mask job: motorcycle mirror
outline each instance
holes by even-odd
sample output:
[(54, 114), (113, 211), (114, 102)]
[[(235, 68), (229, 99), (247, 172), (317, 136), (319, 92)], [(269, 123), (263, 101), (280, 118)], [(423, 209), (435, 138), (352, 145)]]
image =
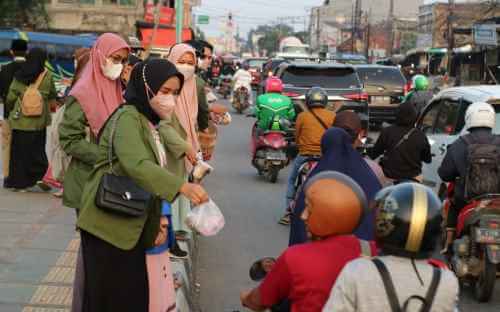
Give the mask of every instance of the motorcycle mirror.
[(252, 281), (258, 282), (264, 279), (266, 276), (272, 269), (276, 263), (275, 259), (270, 257), (266, 257), (256, 261), (251, 267), (249, 271), (249, 274)]
[(282, 130), (286, 130), (291, 127), (291, 122), (289, 120), (285, 119), (280, 119), (279, 123)]

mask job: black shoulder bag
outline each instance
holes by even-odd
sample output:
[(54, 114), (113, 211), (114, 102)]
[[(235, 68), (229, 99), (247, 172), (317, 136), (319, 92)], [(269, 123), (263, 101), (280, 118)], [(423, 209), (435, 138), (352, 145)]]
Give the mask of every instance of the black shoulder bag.
[(378, 258), (371, 259), (375, 265), (380, 274), (383, 281), (392, 312), (401, 312), (406, 311), (409, 304), (411, 300), (419, 300), (423, 302), (423, 305), (419, 312), (430, 312), (432, 307), (441, 278), (441, 269), (434, 267), (433, 270), (433, 275), (431, 283), (425, 298), (415, 295), (408, 298), (405, 302), (403, 307), (400, 306), (396, 291), (391, 277), (384, 263)]
[(112, 123), (109, 138), (108, 160), (109, 170), (102, 176), (97, 192), (95, 202), (97, 207), (107, 212), (128, 217), (139, 217), (145, 214), (152, 200), (152, 195), (143, 189), (138, 185), (128, 176), (118, 176), (113, 171), (113, 141), (116, 130), (117, 122), (122, 112), (119, 112), (112, 117)]

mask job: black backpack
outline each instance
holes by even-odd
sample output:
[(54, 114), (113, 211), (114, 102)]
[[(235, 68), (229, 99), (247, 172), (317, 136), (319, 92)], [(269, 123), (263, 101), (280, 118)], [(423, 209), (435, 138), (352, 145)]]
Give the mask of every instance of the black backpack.
[(478, 143), (471, 133), (462, 137), (467, 147), (467, 162), (466, 171), (464, 179), (464, 191), (465, 199), (470, 200), (479, 196), (487, 194), (496, 194), (500, 193), (500, 137), (494, 135), (494, 139), (487, 143)]

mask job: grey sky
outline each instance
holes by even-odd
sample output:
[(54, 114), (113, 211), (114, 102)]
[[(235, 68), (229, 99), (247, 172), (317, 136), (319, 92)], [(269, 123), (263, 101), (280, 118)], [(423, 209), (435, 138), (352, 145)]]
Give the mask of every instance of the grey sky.
[[(236, 23), (239, 27), (241, 35), (245, 37), (249, 30), (261, 24), (271, 23), (276, 23), (279, 17), (300, 16), (308, 17), (310, 13), (310, 8), (322, 4), (325, 0), (202, 0), (202, 6), (194, 8), (194, 13), (198, 15), (210, 15), (210, 25), (199, 25), (207, 36), (215, 36), (221, 33), (222, 23), (226, 21), (226, 17), (230, 11), (234, 14)], [(304, 29), (304, 24), (295, 25), (297, 31)], [(426, 3), (434, 2), (438, 0), (426, 0)], [(440, 0), (442, 2), (446, 2), (446, 0)]]
[[(194, 9), (194, 14), (209, 15), (211, 20), (209, 25), (201, 25), (200, 28), (209, 36), (214, 36), (220, 34), (221, 30), (221, 24), (227, 19), (223, 18), (231, 11), (235, 17), (236, 24), (239, 26), (241, 35), (245, 37), (250, 29), (262, 24), (277, 22), (278, 17), (295, 16), (307, 16), (311, 7), (320, 5), (324, 0), (202, 0), (202, 5)], [(302, 25), (296, 25), (296, 30), (301, 30), (305, 27)]]

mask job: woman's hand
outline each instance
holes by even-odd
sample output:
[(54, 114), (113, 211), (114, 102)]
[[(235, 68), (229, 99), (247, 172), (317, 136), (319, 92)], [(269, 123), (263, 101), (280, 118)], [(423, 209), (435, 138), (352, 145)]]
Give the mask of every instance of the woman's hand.
[(189, 147), (189, 148), (186, 152), (186, 157), (189, 162), (194, 166), (198, 163), (197, 154), (193, 148), (194, 147)]
[(186, 183), (181, 187), (180, 192), (182, 194), (186, 197), (196, 206), (197, 206), (208, 201), (209, 199), (208, 193), (207, 193), (203, 187), (197, 184), (187, 183)]
[(167, 240), (168, 236), (168, 218), (164, 216), (162, 216), (160, 220), (160, 229), (158, 234), (155, 240), (154, 245), (157, 246), (163, 245)]

